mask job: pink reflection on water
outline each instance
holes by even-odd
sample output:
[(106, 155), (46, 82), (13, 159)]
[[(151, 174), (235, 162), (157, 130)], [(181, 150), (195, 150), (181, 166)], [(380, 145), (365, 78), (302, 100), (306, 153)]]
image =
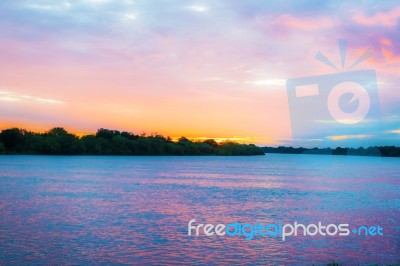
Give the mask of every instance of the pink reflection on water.
[[(241, 163), (242, 170), (228, 171), (226, 167), (218, 168), (213, 161), (195, 162), (193, 167), (190, 157), (187, 164), (159, 160), (151, 161), (146, 158), (127, 161), (117, 167), (112, 167), (103, 161), (92, 166), (88, 161), (86, 170), (70, 170), (65, 173), (50, 169), (48, 173), (14, 169), (0, 174), (3, 189), (0, 194), (0, 215), (2, 219), (0, 241), (5, 247), (5, 254), (18, 254), (6, 261), (21, 264), (27, 261), (39, 263), (64, 264), (75, 262), (79, 264), (177, 264), (181, 263), (188, 264), (236, 264), (240, 263), (263, 264), (312, 264), (327, 263), (333, 260), (346, 263), (380, 263), (397, 261), (399, 252), (398, 206), (399, 194), (399, 180), (392, 177), (397, 168), (385, 168), (379, 177), (366, 171), (356, 176), (344, 175), (333, 175), (331, 170), (318, 171), (319, 167), (305, 171), (301, 169), (285, 174), (284, 165), (274, 162), (274, 169), (266, 169), (264, 164)], [(247, 242), (244, 237), (188, 237), (186, 224), (192, 219), (204, 223), (225, 224), (237, 221), (244, 223), (292, 223), (296, 221), (306, 224), (321, 221), (325, 224), (332, 223), (348, 223), (352, 226), (379, 225), (384, 228), (385, 237), (354, 236), (342, 237), (289, 237), (284, 242), (279, 238), (259, 237)], [(229, 160), (218, 164), (232, 164)]]

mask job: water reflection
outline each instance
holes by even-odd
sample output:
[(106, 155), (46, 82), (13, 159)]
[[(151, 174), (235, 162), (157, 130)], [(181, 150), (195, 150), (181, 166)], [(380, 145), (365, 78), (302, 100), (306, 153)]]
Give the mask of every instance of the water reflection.
[[(400, 261), (399, 234), (400, 186), (398, 159), (307, 155), (270, 155), (257, 157), (88, 157), (0, 156), (0, 261), (5, 264), (111, 264), (230, 264), (237, 263), (260, 264), (312, 264), (327, 263), (333, 260), (349, 264), (395, 263)], [(247, 242), (244, 237), (187, 237), (187, 222), (194, 217), (198, 222), (219, 223), (228, 223), (236, 221), (254, 223), (259, 221), (265, 223), (285, 222), (318, 223), (348, 223), (356, 225), (379, 225), (384, 228), (384, 237), (363, 236), (333, 237), (309, 236), (289, 237), (284, 242), (279, 238), (257, 237)]]

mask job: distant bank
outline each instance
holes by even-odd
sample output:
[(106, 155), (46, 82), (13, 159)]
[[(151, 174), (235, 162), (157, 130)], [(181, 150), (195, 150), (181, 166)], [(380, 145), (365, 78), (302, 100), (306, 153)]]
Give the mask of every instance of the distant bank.
[(400, 147), (390, 146), (377, 146), (366, 148), (361, 147), (359, 148), (344, 148), (338, 147), (333, 149), (329, 148), (302, 148), (304, 147), (297, 148), (281, 146), (279, 147), (262, 147), (263, 152), (268, 153), (298, 154), (310, 154), (333, 155), (344, 155), (367, 156), (371, 156), (394, 157), (400, 157)]
[(0, 134), (0, 154), (27, 154), (50, 155), (213, 155), (230, 156), (253, 155), (265, 155), (261, 148), (252, 144), (240, 144), (229, 141), (218, 143), (214, 139), (209, 139), (202, 142), (194, 142), (182, 136), (177, 142), (160, 135), (137, 135), (130, 132), (105, 129), (101, 128), (96, 133), (79, 137), (66, 131), (64, 128), (56, 127), (44, 133), (37, 133), (17, 128), (13, 128), (2, 130)]

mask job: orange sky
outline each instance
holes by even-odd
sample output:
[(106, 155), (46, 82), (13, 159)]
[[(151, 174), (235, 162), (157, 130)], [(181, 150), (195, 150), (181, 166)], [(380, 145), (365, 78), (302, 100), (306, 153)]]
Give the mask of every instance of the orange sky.
[[(395, 132), (400, 128), (388, 118), (397, 118), (400, 112), (397, 103), (400, 97), (395, 85), (399, 68), (398, 23), (399, 9), (388, 8), (384, 5), (373, 11), (367, 6), (349, 3), (327, 11), (322, 3), (305, 7), (247, 3), (243, 4), (205, 2), (189, 4), (173, 1), (169, 5), (149, 3), (141, 1), (87, 1), (75, 2), (67, 0), (44, 4), (35, 4), (31, 1), (4, 4), (0, 21), (0, 68), (0, 129), (14, 126), (40, 131), (59, 125), (74, 133), (94, 133), (99, 127), (143, 133), (157, 133), (173, 137), (186, 136), (190, 138), (234, 138), (238, 141), (275, 145), (291, 143), (292, 137), (291, 124), (285, 83), (288, 78), (329, 74), (336, 72), (313, 58), (320, 49), (336, 63), (340, 61), (337, 45), (338, 38), (348, 38), (348, 61), (353, 61), (366, 49), (372, 49), (374, 57), (360, 65), (358, 69), (372, 68), (377, 70), (380, 89), (381, 111), (388, 123), (386, 131)], [(329, 136), (330, 140), (343, 138)], [(344, 5), (353, 5), (352, 10)], [(314, 15), (309, 17), (310, 9)]]

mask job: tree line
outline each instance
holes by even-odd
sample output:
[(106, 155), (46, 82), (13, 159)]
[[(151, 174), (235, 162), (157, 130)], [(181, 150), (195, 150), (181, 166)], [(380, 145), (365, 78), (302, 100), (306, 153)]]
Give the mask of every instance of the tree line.
[(218, 143), (214, 140), (210, 139), (200, 142), (195, 142), (183, 137), (176, 141), (172, 141), (171, 138), (156, 134), (146, 136), (145, 134), (139, 135), (124, 131), (113, 130), (101, 128), (94, 134), (85, 135), (80, 137), (68, 132), (63, 127), (55, 127), (44, 133), (38, 133), (18, 128), (11, 128), (0, 131), (0, 154), (29, 154), (52, 155), (265, 155), (261, 148), (252, 144), (240, 144), (229, 141)]
[(333, 149), (331, 148), (305, 148), (301, 147), (297, 148), (283, 146), (275, 147), (270, 147), (266, 146), (261, 149), (266, 153), (273, 153), (296, 154), (314, 154), (337, 155), (347, 155), (370, 156), (395, 157), (400, 157), (400, 147), (390, 146), (377, 146), (365, 148), (362, 147), (358, 148), (346, 148), (338, 147)]

